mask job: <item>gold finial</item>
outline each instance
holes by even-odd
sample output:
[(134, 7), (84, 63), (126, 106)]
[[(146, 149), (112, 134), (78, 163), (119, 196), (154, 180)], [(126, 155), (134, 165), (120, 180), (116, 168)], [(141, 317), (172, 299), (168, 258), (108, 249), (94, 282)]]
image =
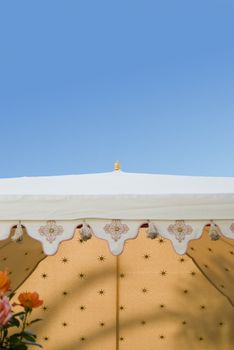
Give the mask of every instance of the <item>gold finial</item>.
[(119, 161), (116, 161), (114, 165), (114, 170), (117, 171), (121, 170), (121, 165)]

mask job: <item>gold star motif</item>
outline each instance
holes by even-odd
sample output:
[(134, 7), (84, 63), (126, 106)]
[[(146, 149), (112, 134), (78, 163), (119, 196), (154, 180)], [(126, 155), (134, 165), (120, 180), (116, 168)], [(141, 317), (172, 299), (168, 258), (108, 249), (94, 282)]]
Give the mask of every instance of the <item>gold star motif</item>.
[(201, 305), (200, 307), (203, 311), (205, 309), (205, 305)]
[(147, 324), (146, 323), (146, 321), (142, 320), (141, 323), (143, 325)]
[(142, 293), (147, 293), (148, 291), (148, 289), (146, 288), (142, 288)]
[(62, 263), (67, 263), (69, 260), (65, 257), (61, 259)]
[(121, 312), (122, 311), (126, 309), (125, 308), (122, 304), (120, 307)]
[(67, 296), (68, 293), (65, 291), (63, 293), (64, 296)]
[(102, 328), (103, 326), (104, 328), (105, 324), (104, 322), (100, 322), (99, 324)]
[(67, 327), (69, 325), (65, 322), (63, 322), (62, 325), (63, 327)]
[(80, 273), (79, 275), (80, 279), (83, 279), (87, 276), (83, 273)]
[(166, 276), (167, 272), (164, 270), (163, 270), (159, 273), (163, 276)]
[(45, 273), (44, 273), (40, 276), (45, 279), (49, 276)]
[(160, 307), (161, 309), (166, 307), (165, 306), (164, 304), (160, 304)]
[(192, 276), (195, 276), (196, 274), (195, 270), (194, 272), (193, 270), (191, 273)]
[(179, 260), (181, 263), (185, 262), (185, 260), (182, 256)]
[(234, 252), (232, 251), (228, 252), (232, 255), (234, 255)]
[(47, 311), (48, 307), (47, 309), (47, 306), (43, 306), (42, 309), (43, 311)]
[(81, 311), (83, 311), (87, 308), (83, 305), (81, 305), (80, 308)]
[(106, 258), (102, 255), (98, 257), (98, 259), (100, 262), (104, 262)]
[(159, 337), (161, 340), (165, 339), (165, 336), (163, 335), (159, 335)]
[(199, 337), (199, 341), (203, 341), (203, 337)]
[(163, 238), (159, 238), (158, 240), (159, 244), (161, 244), (165, 243), (165, 240)]
[(82, 342), (85, 341), (85, 337), (81, 337), (80, 339)]
[(44, 337), (44, 340), (47, 341), (49, 340), (49, 337), (45, 336), (47, 337)]
[(145, 260), (148, 260), (150, 257), (150, 255), (148, 254), (146, 254), (143, 256)]
[(120, 278), (124, 278), (125, 276), (124, 272), (123, 274), (122, 272), (120, 275)]
[(120, 341), (124, 341), (124, 337), (120, 337)]
[(98, 291), (99, 296), (100, 295), (104, 295), (105, 293), (106, 292), (102, 289)]
[(188, 323), (186, 321), (182, 321), (182, 324), (185, 325)]

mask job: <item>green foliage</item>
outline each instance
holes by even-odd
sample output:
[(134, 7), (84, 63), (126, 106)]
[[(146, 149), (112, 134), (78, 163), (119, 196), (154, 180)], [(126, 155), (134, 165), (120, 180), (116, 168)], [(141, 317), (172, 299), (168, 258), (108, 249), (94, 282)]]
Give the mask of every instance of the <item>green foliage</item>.
[[(43, 347), (39, 344), (36, 342), (37, 336), (29, 330), (26, 329), (26, 325), (28, 327), (33, 324), (42, 320), (38, 318), (27, 322), (27, 317), (31, 314), (32, 310), (30, 309), (24, 309), (24, 311), (13, 314), (13, 315), (7, 324), (3, 326), (0, 326), (0, 350), (27, 350), (29, 346), (34, 346), (42, 348)], [(15, 327), (17, 331), (14, 333), (10, 332), (11, 334), (9, 335), (9, 328)]]

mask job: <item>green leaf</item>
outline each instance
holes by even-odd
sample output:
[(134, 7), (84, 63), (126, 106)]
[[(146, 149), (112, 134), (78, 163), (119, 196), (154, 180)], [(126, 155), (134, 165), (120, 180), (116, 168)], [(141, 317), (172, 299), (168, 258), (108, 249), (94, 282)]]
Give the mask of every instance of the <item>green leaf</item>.
[(9, 321), (8, 326), (9, 327), (19, 327), (20, 325), (20, 323), (18, 319), (13, 316)]
[(28, 334), (28, 333), (24, 331), (24, 332), (21, 333), (23, 338), (31, 342), (35, 342), (35, 335)]
[(29, 322), (28, 325), (31, 325), (32, 324), (40, 321), (44, 319), (38, 318), (36, 319), (35, 319)]

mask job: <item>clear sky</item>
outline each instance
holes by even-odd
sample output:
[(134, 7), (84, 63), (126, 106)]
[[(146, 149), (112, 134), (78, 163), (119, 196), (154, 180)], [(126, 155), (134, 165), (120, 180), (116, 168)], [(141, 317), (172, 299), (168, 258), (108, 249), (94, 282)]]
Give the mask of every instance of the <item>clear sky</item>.
[(234, 176), (234, 0), (56, 0), (0, 1), (0, 177), (66, 174), (111, 171), (115, 160), (120, 159), (124, 171), (196, 175)]

